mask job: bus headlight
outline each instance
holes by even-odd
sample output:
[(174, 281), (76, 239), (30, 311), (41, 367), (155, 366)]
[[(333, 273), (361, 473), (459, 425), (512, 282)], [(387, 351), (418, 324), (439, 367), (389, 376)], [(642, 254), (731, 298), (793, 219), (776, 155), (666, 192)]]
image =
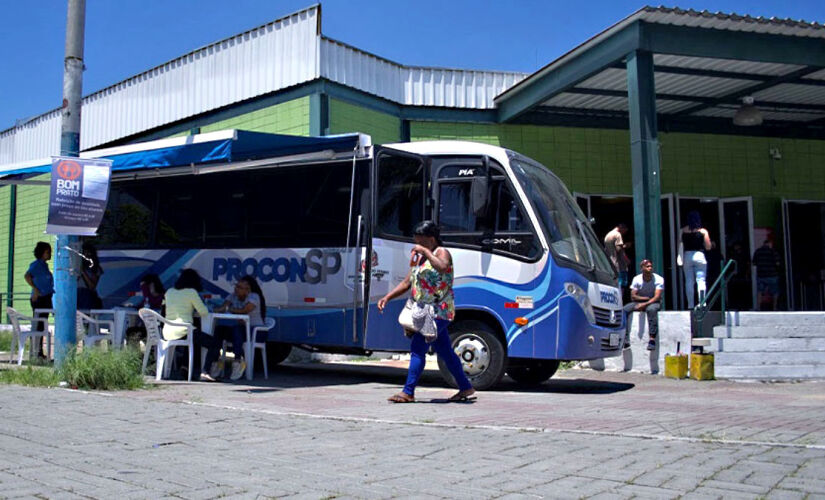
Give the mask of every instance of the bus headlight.
[(565, 285), (565, 290), (577, 303), (583, 311), (588, 321), (592, 324), (596, 324), (595, 316), (593, 311), (592, 304), (585, 290), (575, 283), (567, 282)]

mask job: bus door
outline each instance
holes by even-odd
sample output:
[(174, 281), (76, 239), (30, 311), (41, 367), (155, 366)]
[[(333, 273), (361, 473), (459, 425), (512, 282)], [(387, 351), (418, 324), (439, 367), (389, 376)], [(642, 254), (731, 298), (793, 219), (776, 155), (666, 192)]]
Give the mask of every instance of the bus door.
[(391, 301), (381, 314), (377, 308), (377, 301), (404, 280), (410, 270), (410, 253), (413, 246), (413, 229), (420, 221), (432, 218), (432, 198), (429, 177), (429, 158), (388, 148), (376, 148), (372, 172), (372, 218), (367, 226), (370, 230), (370, 245), (366, 248), (362, 266), (367, 279), (364, 295), (370, 299), (363, 304), (367, 327), (365, 335), (364, 348), (371, 350), (405, 350), (409, 348), (409, 342), (397, 322), (397, 318), (406, 301), (408, 294)]

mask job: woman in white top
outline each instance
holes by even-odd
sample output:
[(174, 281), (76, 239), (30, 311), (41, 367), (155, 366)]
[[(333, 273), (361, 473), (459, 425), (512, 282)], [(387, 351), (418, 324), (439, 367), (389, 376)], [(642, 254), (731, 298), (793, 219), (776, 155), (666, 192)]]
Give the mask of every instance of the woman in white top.
[[(259, 285), (253, 276), (247, 275), (239, 279), (235, 286), (234, 291), (220, 307), (216, 308), (214, 312), (229, 312), (235, 314), (245, 314), (249, 316), (249, 325), (250, 329), (263, 325), (266, 314), (266, 308), (265, 299)], [(246, 369), (246, 364), (243, 346), (246, 341), (246, 328), (242, 321), (223, 320), (216, 330), (216, 337), (222, 340), (231, 341), (235, 360), (232, 367), (231, 380), (237, 380), (242, 377)], [(225, 368), (219, 363), (210, 369), (213, 377), (221, 376)], [(255, 341), (265, 341), (266, 332), (259, 332), (259, 336), (264, 337)]]
[[(209, 313), (208, 309), (199, 295), (202, 288), (201, 278), (194, 269), (184, 269), (172, 288), (165, 293), (166, 319), (175, 322), (182, 322), (193, 324), (193, 314), (196, 310), (202, 319)], [(200, 380), (216, 381), (205, 369), (212, 366), (218, 356), (220, 343), (215, 340), (212, 336), (204, 333), (199, 329), (193, 330), (194, 353), (193, 366), (197, 367), (202, 347), (207, 349), (207, 354), (200, 375)], [(172, 340), (184, 338), (187, 334), (187, 328), (166, 325), (161, 333), (166, 340)]]

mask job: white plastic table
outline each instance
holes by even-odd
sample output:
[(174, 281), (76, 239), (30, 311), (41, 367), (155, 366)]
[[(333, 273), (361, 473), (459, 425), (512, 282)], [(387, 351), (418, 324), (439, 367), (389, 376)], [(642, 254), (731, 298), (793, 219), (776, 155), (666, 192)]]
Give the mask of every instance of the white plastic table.
[(94, 309), (90, 311), (90, 316), (96, 319), (102, 316), (112, 316), (114, 324), (114, 330), (112, 333), (113, 347), (119, 349), (123, 346), (125, 338), (125, 333), (128, 326), (129, 316), (138, 316), (138, 312), (135, 308), (118, 307), (110, 309)]
[(245, 314), (221, 313), (211, 313), (201, 320), (201, 328), (203, 332), (213, 336), (216, 320), (220, 319), (239, 320), (244, 322), (246, 333), (246, 342), (244, 345), (245, 358), (247, 363), (246, 370), (246, 380), (253, 380), (254, 343), (250, 341), (251, 332), (249, 315)]

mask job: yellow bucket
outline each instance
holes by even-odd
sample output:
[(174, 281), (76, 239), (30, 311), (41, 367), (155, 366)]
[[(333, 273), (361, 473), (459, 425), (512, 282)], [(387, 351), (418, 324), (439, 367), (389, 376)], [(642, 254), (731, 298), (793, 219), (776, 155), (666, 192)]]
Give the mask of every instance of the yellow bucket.
[(714, 380), (714, 353), (692, 353), (690, 357), (690, 378), (697, 380)]
[(669, 378), (681, 379), (686, 378), (688, 373), (688, 356), (685, 354), (679, 354), (675, 355), (665, 355), (665, 368), (664, 375)]

